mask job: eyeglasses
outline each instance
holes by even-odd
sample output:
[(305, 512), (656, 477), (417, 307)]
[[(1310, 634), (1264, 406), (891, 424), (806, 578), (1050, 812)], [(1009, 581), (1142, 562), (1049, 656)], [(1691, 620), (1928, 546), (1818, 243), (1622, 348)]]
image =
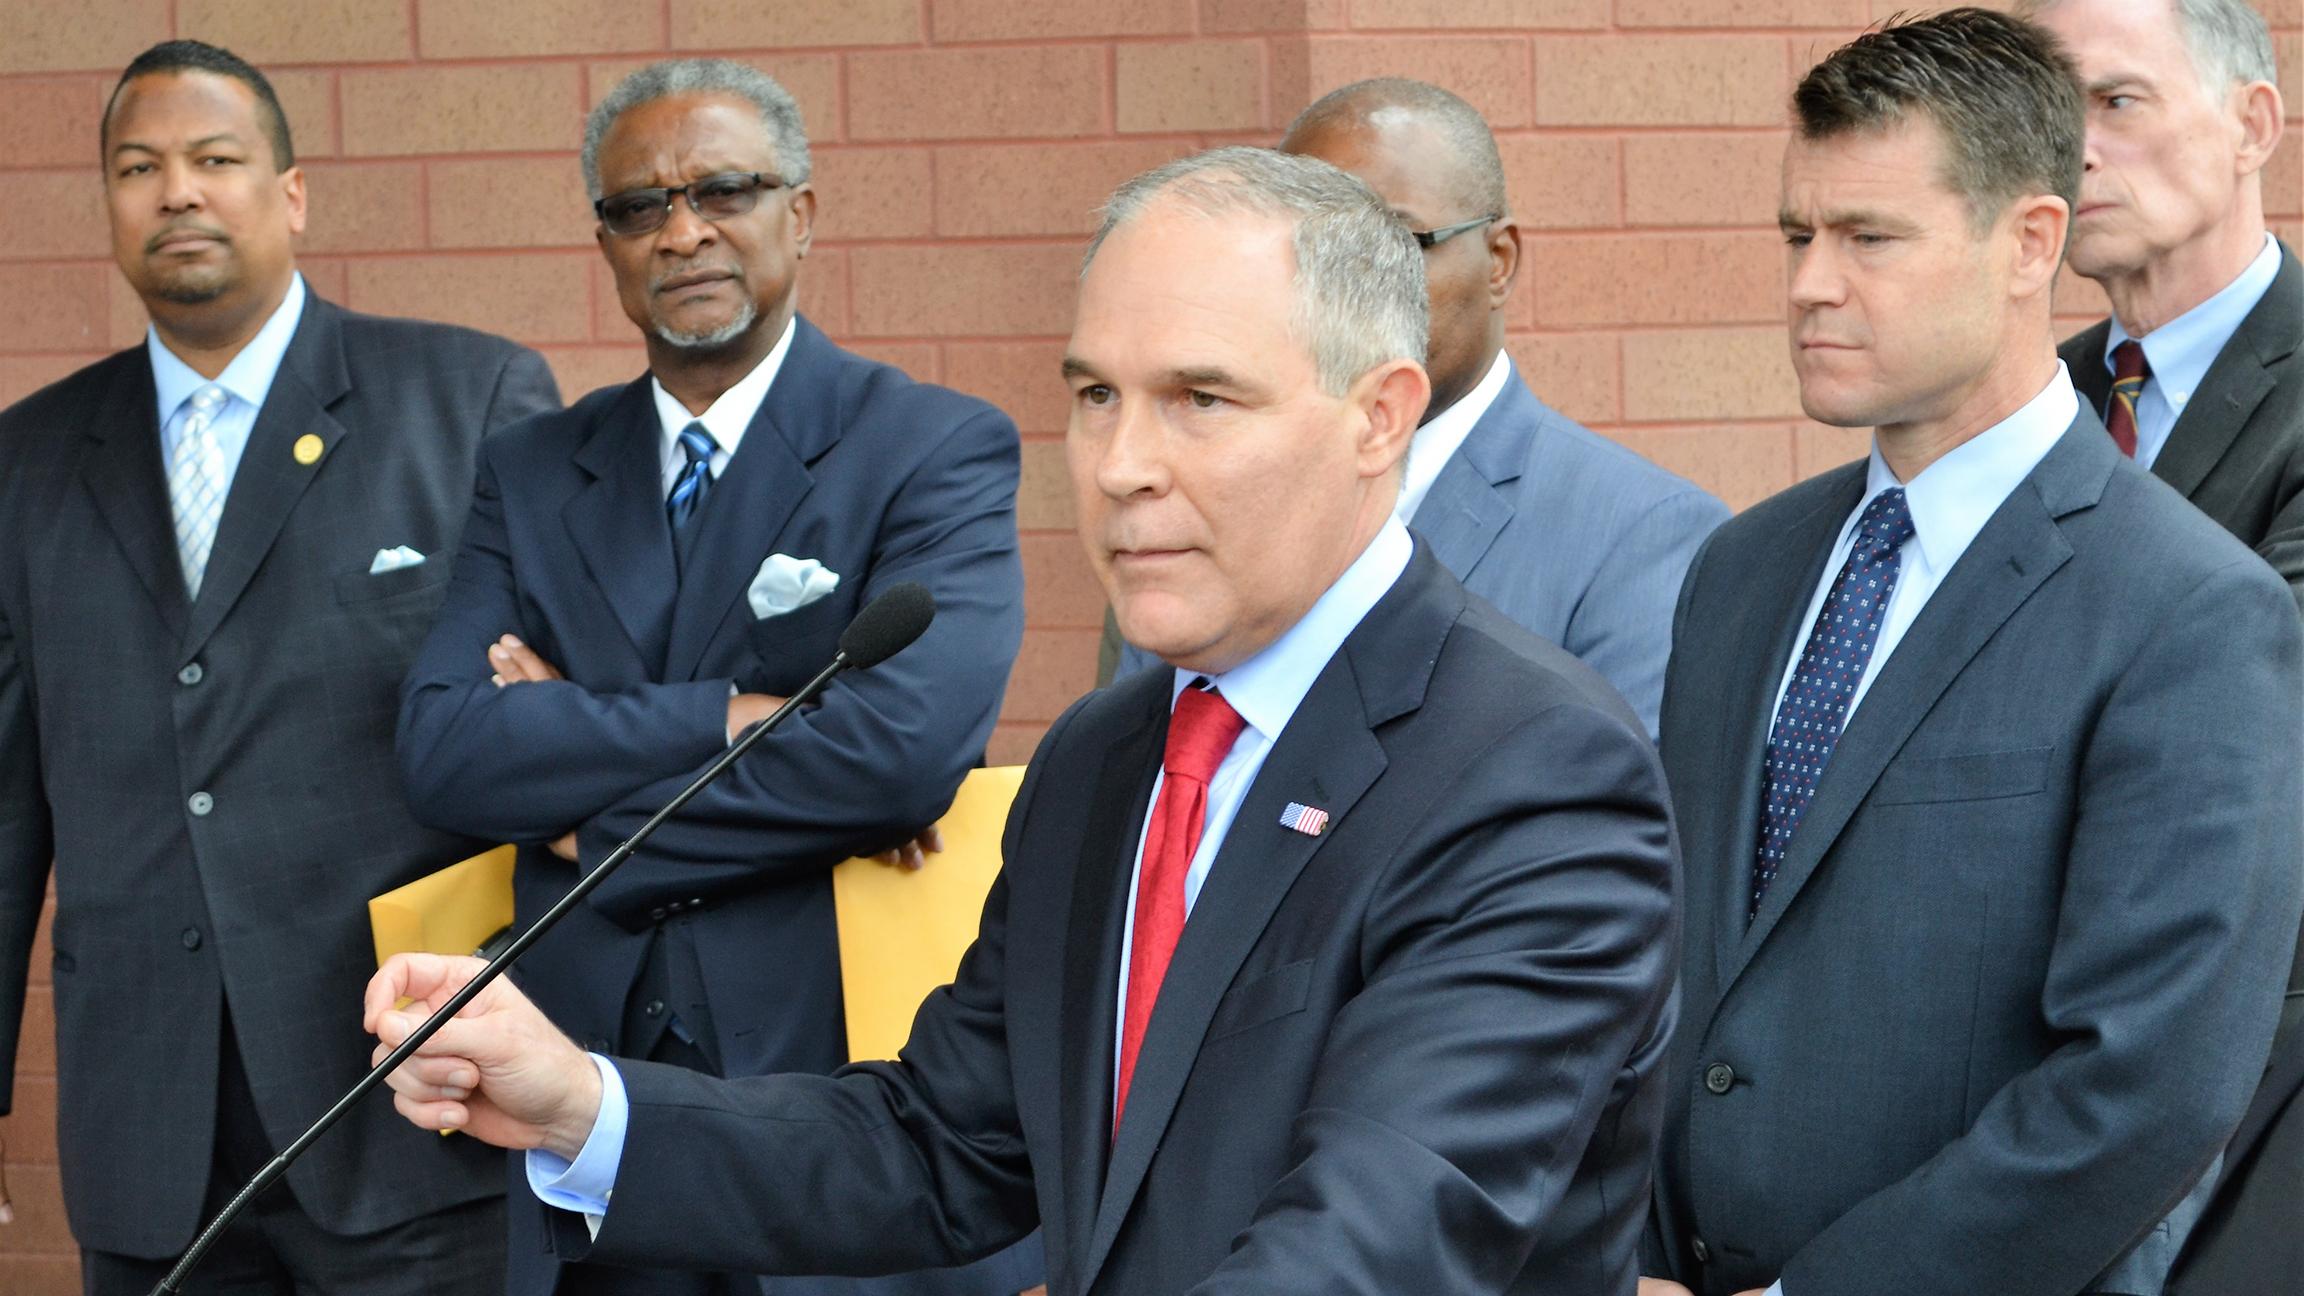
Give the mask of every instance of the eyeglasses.
[(685, 195), (692, 210), (702, 220), (715, 221), (741, 216), (755, 209), (760, 192), (783, 187), (784, 180), (765, 173), (730, 172), (707, 176), (683, 186), (639, 188), (607, 196), (593, 203), (600, 222), (612, 234), (623, 236), (647, 234), (661, 228), (668, 219), (675, 195)]
[(1422, 249), (1429, 250), (1458, 235), (1494, 223), (1502, 216), (1487, 216), (1429, 230), (1409, 230), (1411, 235)]

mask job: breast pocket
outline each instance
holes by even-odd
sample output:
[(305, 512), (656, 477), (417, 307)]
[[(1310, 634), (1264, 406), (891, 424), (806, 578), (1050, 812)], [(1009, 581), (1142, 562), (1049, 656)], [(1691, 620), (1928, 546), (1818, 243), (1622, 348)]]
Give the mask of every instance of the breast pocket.
[(335, 578), (334, 589), (337, 602), (348, 605), (360, 604), (404, 594), (410, 594), (446, 583), (448, 564), (441, 555), (430, 555), (425, 562), (380, 572), (360, 570), (341, 573)]
[(1896, 760), (1882, 773), (1869, 800), (1876, 806), (1988, 800), (2026, 796), (2044, 790), (2054, 747), (2038, 747)]
[(1285, 965), (1233, 987), (1220, 1002), (1210, 1024), (1206, 1042), (1237, 1034), (1302, 1011), (1308, 1000), (1312, 960), (1303, 960)]

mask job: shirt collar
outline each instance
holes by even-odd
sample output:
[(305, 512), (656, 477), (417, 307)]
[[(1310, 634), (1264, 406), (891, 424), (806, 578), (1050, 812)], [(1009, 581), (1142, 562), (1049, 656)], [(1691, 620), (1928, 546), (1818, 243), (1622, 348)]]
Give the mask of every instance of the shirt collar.
[[(1396, 516), (1388, 519), (1375, 537), (1301, 619), (1265, 648), (1221, 675), (1209, 677), (1236, 712), (1268, 742), (1276, 738), (1341, 645), (1405, 570), (1414, 548), (1405, 525)], [(1172, 683), (1172, 700), (1201, 673), (1177, 668)]]
[(772, 350), (739, 381), (720, 395), (701, 415), (693, 415), (662, 387), (661, 382), (651, 375), (651, 390), (668, 455), (680, 456), (677, 442), (678, 434), (693, 422), (701, 422), (724, 454), (733, 455), (767, 395), (779, 371), (795, 334), (798, 315), (794, 315)]
[[(2277, 242), (2267, 232), (2264, 247), (2242, 272), (2219, 292), (2140, 339), (2154, 384), (2158, 384), (2169, 403), (2180, 409), (2198, 387), (2221, 350), (2268, 291), (2278, 272), (2281, 260)], [(2105, 361), (2108, 371), (2113, 367), (2112, 350), (2131, 338), (2115, 315), (2106, 340)]]
[(1418, 428), (1414, 433), (1395, 513), (1403, 519), (1411, 519), (1449, 459), (1453, 457), (1501, 393), (1512, 371), (1508, 358), (1500, 349), (1485, 375), (1469, 392)]
[[(240, 402), (260, 411), (298, 326), (308, 296), (300, 271), (294, 274), (282, 301), (255, 336), (233, 358), (215, 381)], [(146, 343), (157, 396), (160, 421), (164, 424), (193, 393), (210, 382), (173, 353), (160, 339), (154, 326), (148, 325)]]
[(1939, 457), (1908, 483), (1900, 483), (1874, 447), (1869, 460), (1866, 500), (1891, 487), (1903, 485), (1922, 558), (1933, 572), (1946, 573), (2005, 500), (2057, 443), (2079, 412), (2079, 399), (2062, 361), (2043, 390), (2008, 417)]

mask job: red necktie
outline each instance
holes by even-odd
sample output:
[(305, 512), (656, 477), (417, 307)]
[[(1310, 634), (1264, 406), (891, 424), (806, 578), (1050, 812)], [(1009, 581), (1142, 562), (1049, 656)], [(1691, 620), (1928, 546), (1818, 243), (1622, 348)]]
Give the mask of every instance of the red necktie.
[(1186, 918), (1185, 880), (1204, 828), (1210, 781), (1246, 723), (1216, 691), (1190, 687), (1177, 697), (1162, 761), (1165, 778), (1147, 828), (1139, 872), (1113, 1124), (1118, 1129), (1138, 1051)]
[(2106, 412), (2106, 426), (2119, 449), (2132, 460), (2137, 454), (2137, 429), (2135, 407), (2143, 386), (2149, 375), (2149, 368), (2141, 344), (2132, 338), (2119, 344), (2113, 351), (2114, 381)]

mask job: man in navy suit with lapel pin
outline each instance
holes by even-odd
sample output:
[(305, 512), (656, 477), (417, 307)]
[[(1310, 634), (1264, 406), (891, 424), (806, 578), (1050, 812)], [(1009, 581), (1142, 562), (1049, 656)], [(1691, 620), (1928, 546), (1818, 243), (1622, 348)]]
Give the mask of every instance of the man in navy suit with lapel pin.
[[(1394, 515), (1400, 460), (1428, 398), (1422, 253), (1373, 192), (1326, 162), (1237, 147), (1171, 163), (1121, 187), (1091, 248), (1064, 367), (1073, 400), (1067, 450), (1083, 540), (1129, 635), (1171, 664), (1090, 694), (1056, 723), (1037, 752), (1008, 822), (1003, 869), (954, 984), (929, 998), (900, 1060), (816, 1075), (721, 1081), (677, 1068), (592, 1058), (502, 982), (395, 1076), (396, 1103), (413, 1121), (524, 1149), (561, 1244), (620, 1262), (856, 1273), (982, 1255), (1040, 1226), (1054, 1294), (1419, 1292), (1631, 1296), (1659, 1102), (1656, 1071), (1671, 1025), (1674, 846), (1660, 767), (1638, 718), (1597, 674), (1469, 595)], [(392, 962), (370, 987), (368, 1025), (392, 1041), (412, 1026), (396, 995), (437, 1003), (477, 964), (423, 956)]]
[[(831, 1070), (846, 1059), (830, 868), (842, 858), (896, 847), (935, 819), (984, 749), (1022, 633), (1023, 592), (1013, 511), (1020, 450), (1012, 422), (990, 406), (840, 350), (793, 309), (816, 210), (805, 132), (788, 92), (744, 64), (702, 59), (657, 63), (628, 77), (590, 114), (582, 157), (603, 249), (625, 310), (647, 339), (649, 374), (511, 430), (487, 450), (447, 602), (405, 686), (399, 751), (417, 817), (465, 834), (524, 843), (515, 876), (519, 918), (532, 920), (733, 741), (832, 658), (839, 633), (862, 604), (895, 582), (922, 582), (939, 605), (933, 627), (904, 658), (834, 684), (820, 701), (693, 801), (526, 958), (520, 976), (535, 998), (594, 1049), (728, 1076)], [(654, 1273), (559, 1262), (533, 1210), (512, 1213), (512, 1293), (720, 1293), (753, 1289), (749, 1275)], [(1009, 1296), (1039, 1280), (1029, 1247), (963, 1272), (860, 1285), (847, 1280), (766, 1282), (769, 1292), (919, 1292)]]
[(2177, 1249), (2265, 1065), (2304, 899), (2304, 632), (2286, 586), (2264, 561), (2117, 449), (2056, 356), (2050, 300), (2083, 170), (2082, 92), (2055, 38), (2003, 14), (1969, 7), (1873, 31), (1834, 52), (1800, 82), (1782, 179), (1793, 362), (1812, 418), (1874, 431), (1872, 455), (1756, 505), (1718, 530), (1692, 568), (1678, 612), (1661, 739), (1687, 852), (1682, 999), (1649, 1258), (1658, 1293), (1915, 1296), (1951, 1291), (2013, 1296), (2162, 1296)]
[[(66, 1209), (92, 1296), (146, 1293), (231, 1195), (368, 1069), (361, 1036), (337, 1027), (340, 1006), (374, 961), (366, 901), (471, 854), (478, 843), (418, 824), (401, 801), (392, 752), (399, 683), (441, 599), (484, 436), (559, 402), (542, 358), (510, 341), (443, 324), (362, 316), (320, 298), (295, 268), (307, 197), (288, 121), (265, 75), (226, 49), (174, 40), (146, 50), (124, 70), (102, 122), (103, 189), (116, 264), (151, 318), (145, 339), (0, 411), (0, 1111), (6, 1111), (36, 927), (53, 869), (58, 1141)], [(502, 1185), (492, 1158), (458, 1140), (411, 1139), (362, 1111), (303, 1159), (222, 1238), (187, 1292), (489, 1295), (501, 1283)]]
[[(1535, 397), (1504, 350), (1506, 310), (1520, 270), (1521, 230), (1511, 214), (1502, 162), (1489, 126), (1472, 106), (1440, 86), (1386, 77), (1332, 90), (1298, 115), (1279, 148), (1332, 163), (1367, 183), (1411, 229), (1423, 253), (1429, 292), (1431, 402), (1407, 457), (1397, 511), (1445, 568), (1515, 622), (1567, 649), (1617, 687), (1654, 733), (1669, 649), (1672, 608), (1688, 564), (1704, 539), (1729, 511), (1704, 490), (1572, 421)], [(1107, 620), (1107, 643), (1123, 674), (1155, 664), (1152, 653), (1121, 646), (1115, 624)]]

